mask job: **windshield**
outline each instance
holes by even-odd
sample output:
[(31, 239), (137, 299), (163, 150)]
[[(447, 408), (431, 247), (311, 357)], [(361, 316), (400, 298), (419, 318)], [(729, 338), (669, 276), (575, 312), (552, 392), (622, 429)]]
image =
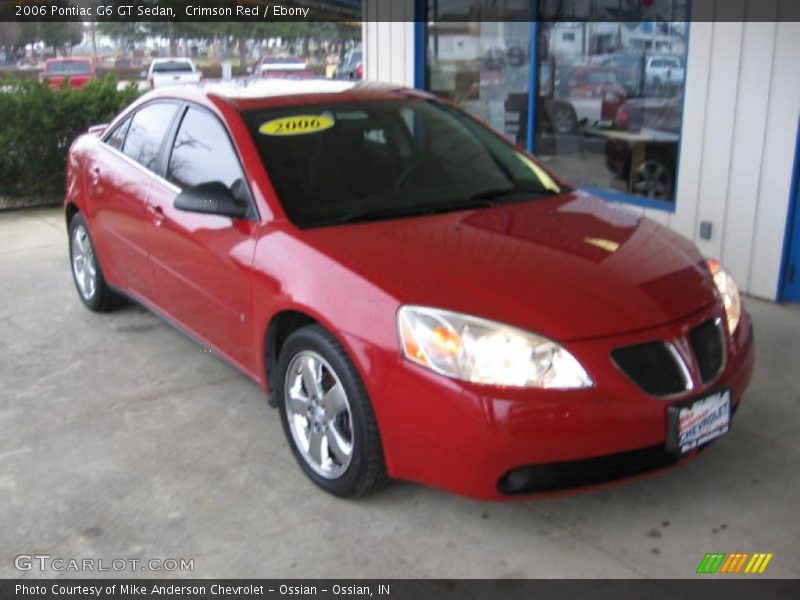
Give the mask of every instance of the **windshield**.
[(530, 199), (556, 194), (562, 191), (544, 170), (508, 143), (459, 111), (436, 102), (421, 100), (389, 100), (354, 103), (321, 104), (246, 111), (244, 117), (280, 200), (289, 218), (300, 228), (435, 213)]
[(89, 61), (68, 60), (46, 63), (46, 73), (49, 75), (85, 75), (91, 73), (91, 67)]
[(167, 61), (163, 62), (158, 62), (153, 64), (153, 72), (192, 72), (193, 70), (191, 63), (184, 61)]

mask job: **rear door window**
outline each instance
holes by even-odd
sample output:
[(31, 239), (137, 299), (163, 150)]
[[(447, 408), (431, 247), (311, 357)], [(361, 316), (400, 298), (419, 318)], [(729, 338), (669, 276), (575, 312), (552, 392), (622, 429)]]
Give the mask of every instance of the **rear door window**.
[(155, 171), (161, 146), (167, 131), (177, 110), (177, 105), (173, 103), (159, 102), (142, 107), (133, 117), (123, 146), (123, 152), (128, 156), (146, 168)]

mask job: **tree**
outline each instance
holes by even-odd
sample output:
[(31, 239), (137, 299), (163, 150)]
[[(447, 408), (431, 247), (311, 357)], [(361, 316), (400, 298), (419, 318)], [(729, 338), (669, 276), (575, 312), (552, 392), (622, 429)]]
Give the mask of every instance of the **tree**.
[(56, 52), (66, 56), (71, 54), (72, 47), (81, 43), (83, 39), (83, 24), (80, 22), (42, 22), (37, 24), (39, 25), (39, 32), (41, 40), (47, 47), (52, 47)]
[(114, 39), (122, 44), (126, 48), (133, 43), (144, 40), (147, 36), (146, 24), (139, 22), (122, 22), (102, 21), (97, 23), (97, 28), (100, 33)]
[(71, 55), (72, 47), (82, 42), (84, 33), (82, 22), (39, 22), (31, 21), (20, 24), (15, 35), (14, 49), (42, 42), (46, 48), (52, 48), (57, 53), (66, 56)]
[(5, 60), (11, 60), (14, 56), (18, 48), (25, 45), (21, 40), (21, 24), (16, 22), (0, 22), (0, 52)]
[(351, 41), (360, 40), (361, 36), (361, 23), (341, 22), (315, 22), (312, 26), (315, 39), (327, 41), (337, 54), (343, 55), (346, 44)]
[(25, 22), (20, 24), (17, 36), (17, 42), (18, 46), (23, 47), (30, 45), (35, 45), (41, 41), (38, 22)]
[(171, 57), (177, 55), (177, 29), (176, 24), (171, 21), (166, 22), (156, 22), (144, 23), (143, 25), (147, 32), (154, 35), (168, 39)]
[(247, 48), (247, 42), (261, 36), (264, 28), (269, 26), (269, 23), (253, 22), (248, 21), (244, 22), (230, 22), (203, 24), (197, 23), (194, 25), (211, 25), (211, 31), (215, 32), (208, 39), (213, 39), (214, 36), (223, 38), (234, 39), (239, 57), (240, 67), (244, 69), (247, 64), (248, 53)]

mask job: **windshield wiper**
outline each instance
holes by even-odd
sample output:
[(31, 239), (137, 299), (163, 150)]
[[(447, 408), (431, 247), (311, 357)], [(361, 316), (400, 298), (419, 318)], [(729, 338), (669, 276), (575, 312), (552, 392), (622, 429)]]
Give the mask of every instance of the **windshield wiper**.
[(485, 190), (477, 193), (465, 199), (450, 203), (436, 205), (418, 206), (384, 207), (372, 209), (359, 210), (334, 218), (321, 220), (314, 226), (345, 224), (371, 220), (378, 220), (435, 214), (477, 208), (497, 207), (503, 204), (499, 199), (505, 196), (516, 195), (522, 195), (530, 197), (536, 197), (558, 195), (553, 190), (539, 190), (531, 191), (513, 187)]
[(503, 197), (515, 195), (530, 197), (547, 197), (559, 194), (553, 190), (545, 189), (529, 190), (514, 186), (515, 187), (505, 188), (491, 189), (476, 193), (468, 198), (468, 201), (495, 201), (495, 204), (502, 204), (496, 200)]
[(478, 202), (483, 202), (490, 201), (497, 205), (497, 199), (506, 196), (513, 195), (521, 191), (517, 188), (513, 186), (509, 188), (497, 188), (485, 190), (474, 194), (465, 199), (467, 203)]
[(476, 208), (495, 207), (502, 204), (493, 198), (500, 194), (495, 191), (491, 198), (473, 197), (456, 202), (436, 205), (419, 206), (387, 207), (356, 211), (328, 221), (324, 224), (342, 224), (370, 220), (376, 220), (428, 215)]
[(355, 211), (329, 220), (324, 220), (320, 225), (344, 224), (372, 220), (379, 220), (431, 214), (438, 212), (440, 207), (412, 206), (406, 206), (404, 207), (384, 207), (372, 209), (367, 209)]

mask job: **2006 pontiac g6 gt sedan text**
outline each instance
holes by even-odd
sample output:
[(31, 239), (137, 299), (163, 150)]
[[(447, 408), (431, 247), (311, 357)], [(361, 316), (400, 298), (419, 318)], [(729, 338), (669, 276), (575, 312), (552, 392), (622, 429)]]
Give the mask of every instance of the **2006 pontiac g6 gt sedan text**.
[(393, 478), (416, 481), (477, 498), (500, 499), (602, 484), (683, 462), (727, 431), (751, 376), (754, 359), (752, 326), (733, 279), (717, 261), (703, 259), (693, 244), (669, 230), (569, 186), (520, 149), (452, 105), (418, 91), (345, 82), (259, 80), (149, 92), (105, 127), (96, 127), (74, 143), (69, 154), (66, 202), (72, 272), (82, 302), (93, 311), (110, 310), (129, 297), (158, 313), (259, 383), (277, 408), (296, 460), (313, 483), (338, 496), (358, 496)]

